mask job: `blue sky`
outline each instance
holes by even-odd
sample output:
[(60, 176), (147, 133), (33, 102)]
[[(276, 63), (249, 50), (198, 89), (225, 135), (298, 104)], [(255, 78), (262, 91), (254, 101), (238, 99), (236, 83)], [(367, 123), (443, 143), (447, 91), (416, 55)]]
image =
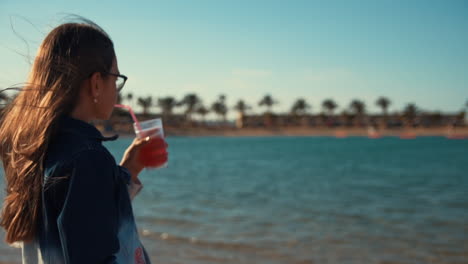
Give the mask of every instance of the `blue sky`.
[[(169, 1), (26, 1), (0, 0), (0, 87), (5, 87), (25, 80), (30, 66), (21, 54), (27, 54), (29, 49), (32, 57), (47, 32), (60, 23), (66, 13), (73, 13), (89, 18), (104, 28), (114, 40), (121, 72), (129, 76), (129, 80), (123, 92), (132, 92), (137, 95), (172, 96), (179, 98), (190, 92), (196, 92), (208, 106), (221, 94), (227, 95), (227, 102), (231, 106), (241, 98), (254, 107), (255, 112), (261, 112), (257, 104), (263, 95), (270, 94), (280, 102), (274, 109), (279, 112), (288, 111), (296, 98), (303, 97), (312, 105), (312, 112), (320, 112), (322, 100), (329, 98), (335, 99), (342, 111), (354, 98), (366, 101), (368, 112), (376, 112), (375, 100), (382, 95), (392, 99), (391, 111), (398, 110), (411, 101), (424, 110), (453, 112), (461, 110), (468, 98), (468, 1), (396, 1), (276, 1), (173, 0)], [(11, 23), (19, 35), (27, 40), (28, 46), (12, 31)]]

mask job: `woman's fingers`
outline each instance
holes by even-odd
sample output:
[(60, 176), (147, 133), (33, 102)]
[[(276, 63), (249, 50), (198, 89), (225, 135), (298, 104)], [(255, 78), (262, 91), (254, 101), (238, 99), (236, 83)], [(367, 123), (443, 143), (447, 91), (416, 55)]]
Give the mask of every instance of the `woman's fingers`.
[(128, 167), (137, 167), (142, 169), (143, 167), (147, 166), (151, 167), (152, 165), (147, 162), (153, 161), (162, 164), (168, 161), (168, 154), (167, 149), (168, 145), (164, 138), (158, 137), (147, 137), (145, 138), (135, 138), (125, 154), (123, 161), (127, 161)]
[(132, 143), (133, 147), (138, 148), (139, 148), (144, 145), (150, 142), (151, 138), (151, 137), (147, 136), (149, 137), (141, 138), (135, 138), (133, 142)]

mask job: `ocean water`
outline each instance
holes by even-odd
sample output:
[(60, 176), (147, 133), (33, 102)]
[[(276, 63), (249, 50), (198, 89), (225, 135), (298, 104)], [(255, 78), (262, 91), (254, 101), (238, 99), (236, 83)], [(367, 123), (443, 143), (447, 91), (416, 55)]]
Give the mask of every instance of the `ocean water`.
[[(170, 161), (167, 168), (142, 172), (140, 176), (145, 188), (134, 201), (134, 210), (142, 240), (154, 263), (402, 263), (468, 263), (468, 140), (451, 140), (440, 137), (424, 137), (408, 140), (390, 137), (378, 139), (355, 137), (340, 139), (329, 137), (200, 137), (168, 137)], [(20, 263), (19, 250), (0, 243), (0, 263)], [(126, 138), (105, 144), (119, 160), (131, 140)]]

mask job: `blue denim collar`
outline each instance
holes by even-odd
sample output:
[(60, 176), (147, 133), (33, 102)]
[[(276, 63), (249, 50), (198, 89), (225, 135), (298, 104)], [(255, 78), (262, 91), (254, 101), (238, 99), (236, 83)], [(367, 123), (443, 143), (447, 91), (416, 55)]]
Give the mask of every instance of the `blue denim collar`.
[(96, 127), (84, 121), (67, 116), (62, 117), (59, 123), (59, 130), (66, 133), (70, 133), (86, 137), (86, 138), (95, 139), (101, 141), (112, 141), (117, 139), (119, 135), (115, 135), (110, 137), (104, 137), (99, 130), (96, 129)]

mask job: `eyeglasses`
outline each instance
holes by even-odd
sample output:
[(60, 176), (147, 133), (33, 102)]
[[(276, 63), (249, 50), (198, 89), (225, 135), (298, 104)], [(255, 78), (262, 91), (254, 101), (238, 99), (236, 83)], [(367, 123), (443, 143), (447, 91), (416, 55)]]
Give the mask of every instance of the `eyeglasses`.
[(118, 77), (117, 78), (116, 81), (116, 88), (119, 93), (123, 88), (128, 78), (127, 76), (119, 74), (112, 73), (108, 72), (107, 74)]

